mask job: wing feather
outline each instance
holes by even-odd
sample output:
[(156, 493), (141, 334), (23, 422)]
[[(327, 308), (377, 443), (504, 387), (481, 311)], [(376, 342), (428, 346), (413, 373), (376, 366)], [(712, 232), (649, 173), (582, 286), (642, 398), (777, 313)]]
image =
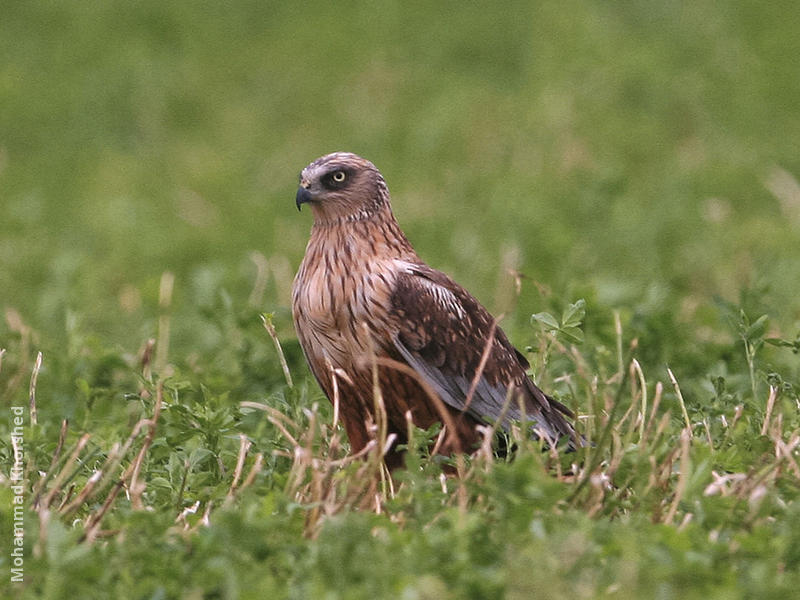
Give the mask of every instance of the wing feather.
[[(521, 415), (516, 397), (510, 402), (502, 426), (507, 428), (511, 420), (529, 420), (552, 441), (566, 435), (574, 442), (577, 438), (574, 429), (564, 417), (572, 415), (567, 408), (544, 394), (527, 376), (528, 361), (512, 345), (485, 308), (465, 290), (446, 275), (423, 264), (402, 263), (391, 298), (390, 316), (394, 321), (395, 333), (392, 340), (395, 348), (411, 367), (415, 369), (448, 405), (480, 419), (499, 420), (509, 393), (519, 393), (524, 402), (526, 415)], [(492, 345), (468, 406), (467, 399), (487, 343)]]

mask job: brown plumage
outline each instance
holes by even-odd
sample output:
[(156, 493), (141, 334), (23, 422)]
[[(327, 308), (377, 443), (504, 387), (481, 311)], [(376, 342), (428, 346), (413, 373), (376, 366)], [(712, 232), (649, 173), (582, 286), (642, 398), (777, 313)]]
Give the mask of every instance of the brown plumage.
[[(542, 392), (526, 375), (529, 363), (512, 345), (486, 309), (464, 289), (446, 275), (427, 266), (414, 251), (392, 214), (388, 189), (382, 176), (372, 163), (351, 153), (329, 153), (311, 163), (301, 172), (296, 204), (309, 203), (314, 217), (310, 240), (293, 286), (293, 314), (297, 335), (313, 373), (328, 398), (333, 402), (335, 372), (341, 415), (353, 452), (361, 450), (371, 438), (369, 426), (376, 423), (375, 373), (385, 409), (387, 431), (396, 434), (398, 444), (406, 442), (408, 410), (415, 425), (426, 429), (440, 421), (448, 431), (441, 452), (472, 451), (481, 440), (475, 425), (499, 419), (508, 396), (512, 394), (502, 426), (523, 418), (534, 423), (532, 432), (553, 441), (565, 436), (573, 446), (580, 441), (568, 419), (571, 411)], [(390, 468), (402, 464), (402, 456), (393, 450), (385, 455)], [(526, 415), (519, 414), (519, 397), (524, 403)]]

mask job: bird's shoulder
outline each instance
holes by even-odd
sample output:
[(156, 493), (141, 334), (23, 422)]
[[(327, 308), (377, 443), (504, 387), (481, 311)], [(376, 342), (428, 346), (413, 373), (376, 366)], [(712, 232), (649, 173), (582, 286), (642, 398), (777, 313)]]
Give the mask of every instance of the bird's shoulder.
[(505, 357), (524, 371), (529, 366), (527, 361), (511, 344), (490, 313), (472, 294), (446, 274), (423, 263), (406, 263), (396, 271), (394, 288), (391, 295), (392, 314), (395, 319), (398, 341), (412, 352), (431, 352), (435, 354), (446, 354), (452, 367), (459, 365), (462, 370), (478, 361), (489, 338), (494, 338), (492, 355), (496, 358)]
[(471, 322), (476, 319), (480, 321), (486, 320), (491, 321), (489, 314), (471, 294), (447, 275), (421, 262), (395, 261), (394, 284), (391, 297), (392, 305), (398, 316), (429, 325), (439, 324), (450, 327), (457, 322)]

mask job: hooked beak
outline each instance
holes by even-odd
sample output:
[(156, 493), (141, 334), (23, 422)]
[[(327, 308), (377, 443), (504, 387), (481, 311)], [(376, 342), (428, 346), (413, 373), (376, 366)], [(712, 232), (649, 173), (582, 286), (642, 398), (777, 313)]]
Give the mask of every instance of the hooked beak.
[(296, 196), (296, 205), (299, 212), (302, 204), (312, 202), (312, 196), (308, 189), (307, 189), (301, 185), (298, 189)]

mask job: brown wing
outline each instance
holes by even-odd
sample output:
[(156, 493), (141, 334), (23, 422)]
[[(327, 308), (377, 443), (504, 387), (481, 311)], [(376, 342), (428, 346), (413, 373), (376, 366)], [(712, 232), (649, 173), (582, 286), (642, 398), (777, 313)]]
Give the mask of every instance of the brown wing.
[[(564, 416), (572, 416), (568, 409), (542, 392), (527, 376), (528, 361), (513, 347), (486, 309), (464, 289), (444, 274), (421, 264), (410, 265), (398, 276), (392, 298), (391, 309), (396, 329), (393, 343), (403, 357), (449, 405), (481, 419), (496, 421), (500, 417), (510, 389), (522, 396), (526, 409), (525, 420), (534, 421), (533, 428), (542, 430), (551, 441), (567, 436), (573, 446), (578, 439), (573, 428)], [(490, 335), (495, 329), (488, 358), (468, 405), (467, 397)], [(510, 420), (523, 420), (517, 399), (512, 398), (502, 426), (507, 429)]]

